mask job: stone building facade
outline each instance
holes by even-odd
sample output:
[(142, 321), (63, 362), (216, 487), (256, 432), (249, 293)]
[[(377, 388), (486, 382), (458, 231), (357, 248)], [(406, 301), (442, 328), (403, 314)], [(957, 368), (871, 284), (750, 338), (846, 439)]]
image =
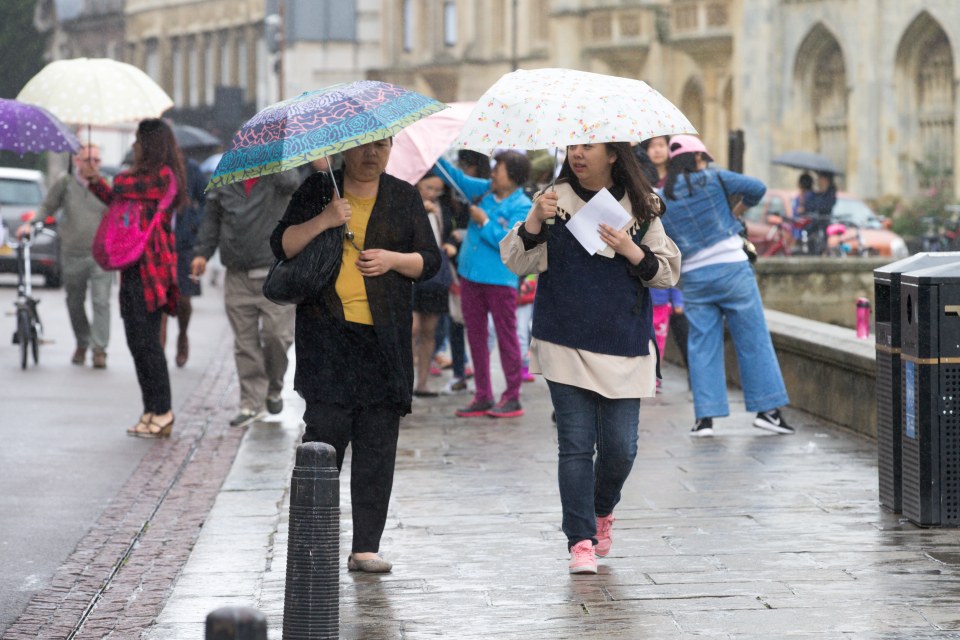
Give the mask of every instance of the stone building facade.
[[(446, 101), (474, 100), (503, 74), (515, 68), (566, 67), (644, 79), (679, 106), (696, 126), (721, 166), (730, 164), (730, 134), (742, 131), (744, 170), (776, 186), (793, 186), (797, 173), (770, 164), (776, 154), (795, 149), (821, 151), (846, 171), (841, 185), (866, 197), (893, 194), (911, 197), (934, 185), (960, 191), (956, 160), (960, 153), (958, 83), (960, 76), (960, 0), (70, 0), (90, 14), (65, 21), (69, 37), (54, 38), (53, 56), (106, 55), (137, 64), (162, 84), (178, 105), (173, 117), (211, 129), (225, 112), (242, 112), (244, 117), (279, 98), (363, 76), (400, 83)], [(274, 53), (269, 25), (272, 16), (282, 16), (284, 38)], [(49, 8), (66, 0), (41, 0)]]
[(175, 106), (169, 115), (177, 121), (206, 128), (228, 140), (235, 128), (273, 98), (271, 70), (264, 40), (264, 21), (267, 13), (266, 0), (125, 0), (125, 48), (123, 59), (142, 69), (162, 86), (173, 99)]
[(866, 196), (896, 194), (911, 197), (933, 184), (960, 190), (955, 167), (960, 137), (955, 135), (960, 106), (956, 93), (960, 47), (960, 2), (949, 0), (386, 0), (382, 2), (383, 65), (367, 74), (426, 91), (443, 100), (474, 100), (501, 75), (515, 68), (567, 67), (644, 79), (679, 106), (698, 129), (720, 164), (727, 164), (730, 133), (742, 130), (745, 144), (744, 170), (774, 185), (793, 186), (797, 172), (772, 166), (775, 155), (794, 148), (823, 152), (845, 170), (844, 187)]

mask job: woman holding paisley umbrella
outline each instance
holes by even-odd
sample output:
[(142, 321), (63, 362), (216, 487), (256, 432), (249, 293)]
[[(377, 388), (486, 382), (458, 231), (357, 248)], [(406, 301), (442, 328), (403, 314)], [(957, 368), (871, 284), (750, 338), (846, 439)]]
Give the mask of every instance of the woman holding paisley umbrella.
[(304, 442), (321, 441), (335, 446), (340, 469), (347, 445), (352, 445), (351, 478), (353, 537), (348, 569), (378, 574), (391, 571), (392, 565), (378, 554), (392, 486), (400, 417), (410, 412), (413, 381), (411, 333), (413, 282), (431, 277), (440, 266), (439, 250), (416, 187), (383, 172), (393, 146), (390, 137), (342, 152), (344, 168), (335, 173), (336, 187), (327, 173), (312, 174), (297, 191), (270, 241), (275, 255), (283, 260), (296, 256), (319, 234), (345, 226), (340, 260), (331, 281), (319, 297), (297, 305), (295, 341), (297, 358), (295, 389), (306, 399)]

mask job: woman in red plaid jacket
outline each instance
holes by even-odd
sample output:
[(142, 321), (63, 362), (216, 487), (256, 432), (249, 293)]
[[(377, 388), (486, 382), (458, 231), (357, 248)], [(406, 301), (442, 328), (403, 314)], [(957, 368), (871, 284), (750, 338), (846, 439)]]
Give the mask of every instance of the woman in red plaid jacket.
[[(139, 123), (133, 148), (134, 159), (132, 168), (114, 177), (112, 190), (104, 181), (90, 184), (90, 190), (107, 204), (116, 199), (142, 200), (146, 226), (156, 214), (164, 216), (153, 232), (139, 261), (121, 272), (119, 301), (127, 342), (133, 357), (144, 406), (143, 413), (137, 423), (126, 431), (129, 435), (150, 438), (169, 437), (174, 423), (169, 376), (165, 355), (160, 342), (160, 325), (162, 314), (177, 315), (179, 293), (176, 280), (176, 265), (175, 242), (171, 226), (174, 213), (187, 203), (185, 171), (181, 155), (170, 127), (160, 119), (146, 119)], [(172, 173), (176, 180), (177, 194), (169, 209), (157, 212), (157, 206), (169, 186), (168, 174)]]

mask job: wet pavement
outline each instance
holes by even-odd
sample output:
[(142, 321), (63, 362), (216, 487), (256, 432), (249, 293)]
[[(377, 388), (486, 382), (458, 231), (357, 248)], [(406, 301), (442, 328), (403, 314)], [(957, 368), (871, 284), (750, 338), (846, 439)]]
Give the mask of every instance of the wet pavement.
[[(639, 455), (616, 512), (613, 548), (595, 576), (569, 576), (556, 481), (556, 439), (543, 379), (523, 386), (524, 418), (507, 420), (453, 418), (453, 410), (469, 398), (416, 399), (415, 411), (402, 422), (395, 486), (381, 552), (394, 563), (393, 573), (382, 576), (348, 573), (345, 564), (350, 545), (349, 455), (341, 479), (340, 636), (347, 639), (492, 638), (859, 638), (960, 638), (960, 548), (956, 529), (920, 529), (878, 506), (876, 443), (789, 409), (784, 414), (798, 429), (794, 436), (776, 436), (754, 428), (738, 394), (732, 393), (732, 417), (716, 420), (716, 437), (692, 439), (687, 434), (693, 418), (684, 372), (668, 365), (663, 395), (645, 402), (641, 414)], [(200, 637), (207, 613), (222, 606), (250, 606), (267, 614), (270, 639), (281, 638), (287, 542), (288, 492), (302, 404), (288, 388), (282, 421), (251, 426), (173, 591), (153, 625), (141, 636), (153, 640)]]

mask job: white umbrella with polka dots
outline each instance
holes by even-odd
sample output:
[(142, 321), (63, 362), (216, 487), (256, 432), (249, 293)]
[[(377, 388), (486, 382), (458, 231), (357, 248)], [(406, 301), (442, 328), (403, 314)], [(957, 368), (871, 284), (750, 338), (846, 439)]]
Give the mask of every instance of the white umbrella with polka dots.
[(110, 59), (79, 58), (51, 62), (27, 82), (17, 97), (19, 101), (43, 107), (69, 125), (103, 125), (138, 121), (145, 118), (158, 117), (174, 104), (170, 97), (145, 73), (135, 66)]

